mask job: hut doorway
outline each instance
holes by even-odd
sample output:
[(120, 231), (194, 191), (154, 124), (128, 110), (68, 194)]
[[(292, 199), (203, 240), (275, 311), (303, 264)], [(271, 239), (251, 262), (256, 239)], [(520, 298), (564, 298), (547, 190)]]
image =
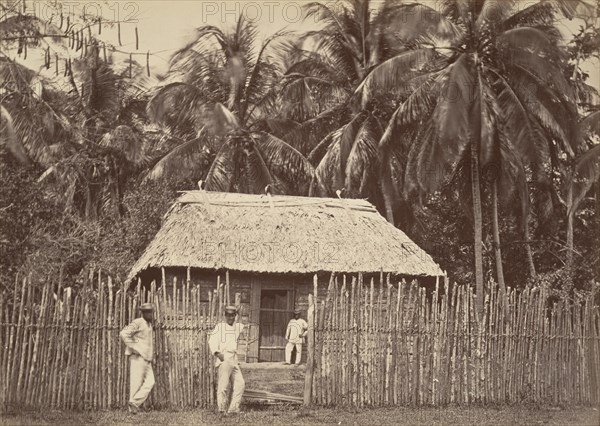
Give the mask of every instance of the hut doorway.
[(261, 290), (260, 303), (259, 330), (259, 361), (272, 362), (283, 362), (285, 358), (285, 346), (286, 344), (285, 335), (287, 324), (290, 320), (293, 309), (293, 290), (285, 289), (267, 290)]

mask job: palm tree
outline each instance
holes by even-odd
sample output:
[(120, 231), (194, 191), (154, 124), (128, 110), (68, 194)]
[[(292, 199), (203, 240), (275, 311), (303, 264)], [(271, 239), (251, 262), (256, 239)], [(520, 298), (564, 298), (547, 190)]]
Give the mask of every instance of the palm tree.
[[(441, 10), (418, 15), (419, 19), (427, 19), (431, 22), (443, 22), (454, 29), (455, 36), (423, 39), (415, 50), (439, 65), (433, 69), (414, 78), (416, 89), (396, 110), (379, 145), (384, 157), (394, 145), (393, 133), (406, 126), (421, 123), (423, 128), (419, 136), (405, 148), (408, 152), (405, 190), (413, 188), (427, 192), (436, 191), (461, 161), (469, 161), (470, 191), (473, 209), (476, 286), (478, 311), (483, 312), (483, 290), (481, 172), (492, 165), (503, 166), (508, 158), (500, 153), (508, 140), (526, 165), (531, 164), (535, 173), (540, 176), (559, 151), (572, 155), (572, 118), (576, 116), (572, 91), (562, 72), (565, 57), (559, 45), (560, 35), (553, 25), (553, 18), (559, 12), (573, 14), (573, 2), (539, 2), (519, 11), (513, 2), (470, 1), (443, 1)], [(363, 88), (372, 85), (385, 89), (399, 80), (403, 75), (388, 75), (389, 69), (385, 63), (372, 70), (363, 83)]]
[[(396, 189), (401, 170), (402, 159), (397, 157), (394, 150), (384, 160), (377, 155), (377, 145), (403, 87), (393, 87), (388, 92), (374, 91), (367, 102), (362, 103), (354, 93), (375, 66), (386, 63), (386, 75), (405, 72), (409, 75), (426, 66), (424, 59), (411, 51), (411, 22), (403, 23), (404, 5), (386, 0), (376, 10), (369, 0), (348, 0), (334, 4), (312, 3), (306, 5), (307, 18), (315, 16), (324, 27), (306, 34), (301, 43), (310, 50), (299, 50), (292, 65), (285, 76), (283, 90), (285, 94), (283, 108), (285, 115), (297, 120), (285, 136), (292, 140), (304, 140), (303, 148), (316, 168), (310, 194), (333, 196), (337, 190), (344, 190), (345, 196), (370, 198), (385, 214), (390, 223), (395, 223), (394, 212), (404, 202)], [(449, 27), (439, 26), (443, 34)], [(320, 102), (313, 102), (316, 93)], [(331, 120), (332, 114), (338, 120)]]
[(567, 287), (571, 288), (573, 284), (574, 224), (575, 214), (581, 202), (593, 184), (598, 178), (599, 171), (598, 164), (600, 153), (597, 146), (593, 146), (593, 137), (600, 135), (600, 113), (598, 109), (598, 92), (596, 88), (587, 84), (586, 80), (590, 77), (579, 68), (581, 62), (592, 57), (598, 58), (600, 54), (600, 47), (597, 43), (600, 39), (600, 29), (596, 27), (597, 13), (584, 18), (584, 26), (580, 27), (579, 33), (574, 36), (568, 48), (570, 57), (575, 62), (567, 68), (566, 72), (570, 74), (570, 82), (573, 86), (578, 106), (588, 114), (580, 120), (578, 128), (578, 136), (580, 145), (586, 148), (591, 147), (581, 154), (569, 167), (565, 175), (563, 190), (567, 212), (567, 234), (566, 238), (567, 254)]
[(586, 141), (590, 142), (591, 147), (574, 161), (572, 167), (567, 176), (564, 185), (563, 191), (566, 195), (567, 219), (567, 268), (570, 284), (572, 284), (572, 277), (574, 245), (573, 232), (575, 214), (584, 198), (593, 185), (600, 177), (600, 144), (592, 145), (591, 140), (593, 136), (600, 137), (600, 111), (596, 111), (591, 113), (581, 120), (579, 124), (581, 137)]
[(199, 27), (195, 40), (184, 47), (173, 56), (167, 83), (157, 91), (148, 104), (148, 112), (155, 122), (166, 125), (174, 135), (185, 141), (177, 146), (160, 160), (150, 174), (149, 178), (158, 178), (176, 170), (182, 156), (200, 152), (204, 157), (211, 156), (212, 163), (205, 179), (207, 190), (262, 193), (269, 184), (273, 191), (283, 193), (304, 193), (313, 172), (312, 166), (300, 152), (270, 131), (266, 120), (276, 115), (278, 86), (282, 73), (280, 59), (286, 47), (287, 33), (281, 32), (274, 34), (259, 47), (256, 42), (257, 28), (240, 16), (233, 31), (224, 31), (213, 26)]
[(59, 193), (67, 207), (74, 207), (86, 219), (95, 220), (106, 214), (120, 216), (124, 214), (122, 199), (127, 180), (137, 175), (148, 163), (145, 106), (147, 99), (146, 95), (149, 82), (145, 75), (145, 70), (138, 64), (133, 62), (119, 70), (117, 65), (101, 61), (98, 44), (91, 40), (85, 56), (73, 62), (68, 74), (67, 87), (71, 87), (69, 95), (61, 107), (69, 112), (72, 131), (65, 152), (45, 171), (39, 181), (52, 180), (60, 189)]
[(2, 140), (8, 150), (19, 163), (26, 165), (38, 164), (43, 166), (51, 164), (59, 148), (58, 144), (61, 137), (70, 130), (70, 124), (66, 116), (53, 105), (53, 97), (60, 95), (45, 85), (45, 81), (36, 73), (5, 56), (0, 58), (0, 78), (4, 82), (0, 94), (1, 122)]
[[(101, 61), (101, 42), (91, 35), (85, 37), (80, 30), (68, 56), (79, 50), (80, 59), (59, 59), (59, 52), (63, 53), (69, 40), (74, 41), (75, 28), (67, 23), (65, 31), (61, 20), (60, 27), (40, 17), (22, 14), (18, 9), (7, 10), (0, 25), (1, 43), (7, 49), (0, 58), (0, 75), (5, 83), (1, 95), (2, 133), (9, 151), (24, 165), (32, 164), (45, 170), (38, 181), (51, 181), (55, 185), (54, 196), (61, 199), (67, 208), (76, 208), (86, 219), (96, 219), (102, 212), (122, 214), (121, 201), (125, 180), (137, 171), (138, 166), (143, 165), (145, 158), (142, 152), (141, 123), (145, 112), (144, 87), (139, 65), (131, 63), (128, 70), (116, 71), (116, 65), (108, 63), (106, 53)], [(33, 71), (11, 59), (10, 54), (15, 52), (25, 58), (28, 47), (45, 58), (45, 69)], [(84, 16), (82, 23), (91, 25)], [(51, 59), (51, 52), (57, 55)], [(133, 75), (134, 65), (137, 72)]]

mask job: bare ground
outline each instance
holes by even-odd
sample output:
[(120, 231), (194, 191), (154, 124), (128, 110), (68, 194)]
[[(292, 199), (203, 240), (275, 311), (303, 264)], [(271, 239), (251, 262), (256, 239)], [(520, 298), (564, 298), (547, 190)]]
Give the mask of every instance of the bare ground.
[(310, 409), (287, 406), (245, 406), (245, 412), (238, 416), (221, 418), (211, 410), (171, 411), (156, 411), (130, 415), (124, 410), (93, 412), (71, 412), (51, 411), (5, 414), (0, 415), (0, 425), (83, 424), (230, 424), (288, 424), (300, 425), (307, 424), (370, 425), (429, 425), (433, 426), (452, 425), (580, 425), (599, 426), (598, 410), (593, 408), (570, 408), (566, 409), (522, 407), (470, 407), (420, 408), (390, 408), (355, 410), (322, 408)]
[(245, 381), (247, 390), (258, 391), (265, 391), (282, 394), (290, 396), (303, 396), (304, 381), (306, 366), (303, 364), (297, 366), (293, 365), (285, 365), (280, 362), (278, 363), (273, 362), (269, 363), (242, 363), (240, 364)]
[[(364, 409), (307, 408), (288, 404), (267, 405), (247, 400), (242, 406), (243, 412), (240, 416), (222, 418), (212, 410), (148, 411), (134, 416), (123, 410), (92, 412), (54, 411), (14, 412), (0, 414), (0, 425), (85, 424), (254, 424), (264, 425), (269, 424), (301, 425), (320, 424), (355, 425), (429, 425), (434, 426), (457, 425), (565, 425), (600, 426), (599, 412), (597, 408), (585, 407), (499, 406), (475, 407), (407, 407)], [(302, 396), (305, 370), (305, 365), (287, 366), (280, 363), (241, 364), (247, 390), (272, 392), (293, 396)]]

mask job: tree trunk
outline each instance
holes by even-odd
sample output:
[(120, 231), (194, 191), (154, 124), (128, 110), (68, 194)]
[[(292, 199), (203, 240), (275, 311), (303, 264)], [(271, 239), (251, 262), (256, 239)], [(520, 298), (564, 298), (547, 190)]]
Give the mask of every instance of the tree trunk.
[(571, 290), (573, 283), (573, 259), (574, 249), (573, 224), (574, 218), (573, 199), (572, 184), (568, 184), (567, 201), (567, 261), (566, 265), (567, 273), (566, 281), (564, 286), (566, 290)]
[(383, 193), (385, 206), (386, 213), (386, 217), (387, 221), (393, 225), (395, 225), (394, 218), (392, 203), (389, 197), (389, 195), (384, 189)]
[(475, 265), (476, 287), (476, 294), (477, 298), (476, 303), (477, 310), (480, 318), (483, 318), (484, 302), (484, 285), (483, 268), (482, 229), (482, 212), (480, 186), (479, 165), (479, 154), (476, 141), (472, 140), (471, 147), (471, 176), (474, 222), (474, 247)]
[(506, 294), (506, 289), (503, 272), (499, 227), (498, 212), (498, 196), (497, 179), (494, 179), (492, 186), (492, 210), (494, 250), (497, 275), (497, 281), (503, 296)]
[(393, 211), (394, 191), (392, 178), (391, 165), (387, 163), (383, 165), (383, 171), (380, 176), (381, 182), (381, 190), (384, 202), (385, 209), (386, 213), (386, 218), (388, 222), (395, 226), (394, 212)]
[(387, 221), (393, 225), (395, 225), (393, 207), (393, 197), (391, 194), (391, 188), (384, 181), (381, 187), (384, 203)]
[(309, 186), (308, 195), (308, 197), (314, 197), (315, 195), (315, 186), (316, 180), (315, 176), (312, 176)]
[(525, 244), (525, 248), (528, 265), (529, 271), (529, 276), (534, 279), (537, 275), (537, 274), (533, 257), (533, 252), (531, 246), (531, 242), (529, 224), (529, 218), (527, 213), (523, 219), (523, 230), (524, 238), (526, 242)]

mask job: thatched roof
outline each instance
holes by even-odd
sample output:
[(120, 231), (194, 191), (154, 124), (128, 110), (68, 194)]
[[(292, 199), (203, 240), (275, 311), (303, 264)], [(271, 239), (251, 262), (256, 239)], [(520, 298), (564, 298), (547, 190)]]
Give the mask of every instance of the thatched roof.
[(310, 273), (325, 272), (354, 273), (385, 272), (409, 276), (433, 276), (444, 275), (438, 265), (400, 230), (388, 223), (369, 202), (362, 200), (255, 195), (198, 191), (192, 191), (182, 194), (166, 215), (162, 227), (131, 270), (129, 280), (146, 269), (157, 267), (185, 267), (265, 273)]

